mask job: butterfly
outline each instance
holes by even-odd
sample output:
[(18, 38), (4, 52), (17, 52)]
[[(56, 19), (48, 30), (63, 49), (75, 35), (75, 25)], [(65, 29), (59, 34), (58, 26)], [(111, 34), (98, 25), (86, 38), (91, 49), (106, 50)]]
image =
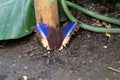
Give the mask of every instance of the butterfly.
[(41, 23), (37, 24), (38, 25), (34, 27), (36, 28), (34, 29), (38, 38), (41, 42), (43, 46), (44, 47), (48, 50), (52, 50), (57, 49), (62, 50), (65, 46), (66, 48), (66, 46), (69, 41), (71, 37), (74, 33), (76, 31), (80, 28), (79, 27), (77, 24), (79, 23), (75, 22), (71, 22), (64, 24), (63, 27), (61, 27), (58, 31), (56, 28), (52, 27), (49, 25)]

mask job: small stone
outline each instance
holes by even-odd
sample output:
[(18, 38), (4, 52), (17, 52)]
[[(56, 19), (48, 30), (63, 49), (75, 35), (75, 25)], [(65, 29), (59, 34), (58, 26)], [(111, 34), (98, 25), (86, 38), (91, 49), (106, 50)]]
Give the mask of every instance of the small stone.
[(69, 73), (71, 74), (72, 72), (70, 69)]
[(108, 46), (104, 46), (102, 47), (106, 49), (107, 47)]
[(31, 57), (35, 55), (34, 54), (30, 54)]
[(120, 61), (117, 62), (120, 63)]
[(76, 79), (79, 80), (83, 80), (80, 78)]
[(91, 63), (92, 63), (92, 60), (88, 61)]
[(24, 66), (24, 70), (25, 68), (27, 71), (28, 67), (29, 66)]
[(92, 36), (88, 35), (86, 36), (89, 38)]
[(51, 51), (46, 52), (49, 54), (50, 52)]
[(9, 67), (13, 67), (17, 65), (16, 64), (13, 64)]
[(17, 57), (21, 58), (23, 56), (20, 55)]
[(14, 63), (18, 61), (14, 60), (13, 60)]

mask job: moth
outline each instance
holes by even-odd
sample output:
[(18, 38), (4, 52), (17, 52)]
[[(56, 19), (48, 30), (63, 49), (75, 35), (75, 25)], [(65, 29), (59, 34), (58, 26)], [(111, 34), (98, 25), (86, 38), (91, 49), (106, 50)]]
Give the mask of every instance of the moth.
[(71, 37), (74, 33), (76, 31), (79, 29), (78, 23), (76, 22), (70, 22), (65, 24), (58, 30), (57, 30), (53, 27), (52, 27), (49, 25), (41, 23), (37, 24), (38, 25), (34, 27), (36, 28), (34, 29), (38, 38), (41, 42), (43, 46), (44, 47), (48, 50), (52, 50), (57, 49), (62, 50), (65, 46), (66, 48), (66, 46), (69, 41)]

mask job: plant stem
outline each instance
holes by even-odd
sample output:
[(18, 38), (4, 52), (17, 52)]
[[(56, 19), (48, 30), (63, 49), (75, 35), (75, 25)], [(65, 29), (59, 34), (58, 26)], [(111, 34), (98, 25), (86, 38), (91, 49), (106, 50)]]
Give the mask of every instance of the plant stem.
[(115, 24), (120, 25), (120, 19), (117, 19), (105, 16), (98, 14), (92, 11), (90, 11), (87, 9), (75, 4), (76, 3), (69, 2), (71, 1), (66, 1), (66, 4), (71, 7), (76, 9), (90, 16), (104, 21)]
[[(100, 28), (92, 26), (82, 23), (80, 24), (81, 28), (91, 31), (95, 32), (104, 33), (108, 32), (109, 33), (116, 33), (114, 34), (120, 33), (120, 28)], [(72, 14), (68, 8), (65, 0), (61, 0), (62, 6), (63, 6), (63, 10), (64, 10), (67, 16), (70, 20), (74, 22), (78, 22), (78, 21)], [(68, 1), (67, 0), (67, 2), (68, 2)]]
[(72, 14), (69, 10), (66, 4), (66, 1), (65, 0), (61, 0), (61, 3), (64, 11), (66, 15), (71, 21), (76, 22), (78, 21)]
[(91, 26), (83, 23), (80, 25), (83, 29), (95, 32), (104, 33), (109, 33), (114, 34), (112, 33), (116, 34), (119, 34), (120, 32), (120, 28), (102, 28)]

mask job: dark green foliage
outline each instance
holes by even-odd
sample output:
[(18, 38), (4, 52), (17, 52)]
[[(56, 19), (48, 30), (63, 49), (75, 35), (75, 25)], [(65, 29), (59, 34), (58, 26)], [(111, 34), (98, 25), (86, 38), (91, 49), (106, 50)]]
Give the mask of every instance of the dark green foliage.
[(32, 27), (35, 26), (35, 19), (34, 8), (33, 4), (34, 4), (33, 0), (0, 0), (0, 40), (1, 40), (13, 39), (20, 38), (31, 33), (32, 31), (33, 33), (33, 31)]
[(115, 8), (119, 10), (120, 10), (120, 3), (116, 3)]

